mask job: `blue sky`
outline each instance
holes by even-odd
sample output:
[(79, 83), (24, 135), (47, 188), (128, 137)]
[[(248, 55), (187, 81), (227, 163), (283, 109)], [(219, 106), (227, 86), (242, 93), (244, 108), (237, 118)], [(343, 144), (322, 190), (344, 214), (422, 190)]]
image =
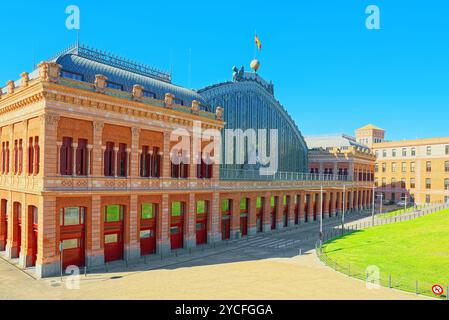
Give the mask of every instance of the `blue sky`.
[[(343, 132), (352, 134), (355, 128), (371, 122), (387, 130), (388, 140), (449, 135), (447, 121), (449, 114), (449, 2), (444, 0), (413, 1), (395, 0), (257, 1), (160, 1), (98, 1), (70, 0), (72, 1), (4, 2), (0, 9), (0, 24), (3, 38), (0, 53), (1, 83), (18, 78), (21, 72), (31, 70), (33, 63), (49, 58), (76, 40), (76, 32), (67, 30), (65, 8), (69, 5), (78, 5), (81, 12), (81, 24), (80, 37), (82, 42), (159, 68), (172, 70), (174, 83), (196, 88), (232, 78), (232, 65), (248, 67), (254, 55), (254, 32), (257, 31), (263, 46), (262, 52), (258, 55), (262, 65), (259, 75), (274, 82), (276, 95), (298, 124), (304, 135)], [(365, 9), (370, 3), (380, 7), (381, 30), (368, 30), (365, 26)]]

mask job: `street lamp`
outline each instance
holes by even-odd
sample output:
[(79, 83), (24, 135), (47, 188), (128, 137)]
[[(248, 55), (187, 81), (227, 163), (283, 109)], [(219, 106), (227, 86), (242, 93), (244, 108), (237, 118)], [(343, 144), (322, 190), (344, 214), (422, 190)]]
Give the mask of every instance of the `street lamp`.
[(374, 226), (374, 222), (375, 210), (375, 185), (373, 185), (373, 189), (372, 202), (372, 226)]
[(320, 247), (321, 247), (323, 239), (323, 186), (321, 183), (320, 192)]
[(342, 219), (342, 235), (344, 235), (344, 229), (345, 219), (346, 203), (346, 187), (347, 186), (343, 185), (343, 206)]

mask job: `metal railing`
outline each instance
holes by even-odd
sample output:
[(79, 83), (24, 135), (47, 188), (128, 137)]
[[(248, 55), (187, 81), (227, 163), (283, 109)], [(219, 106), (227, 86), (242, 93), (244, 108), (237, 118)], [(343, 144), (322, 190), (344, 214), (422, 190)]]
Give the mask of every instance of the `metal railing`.
[(265, 181), (353, 181), (351, 176), (347, 175), (322, 174), (318, 174), (295, 172), (276, 172), (270, 175), (262, 175), (260, 170), (246, 169), (238, 169), (220, 168), (220, 180), (242, 180)]
[[(444, 289), (444, 293), (438, 297), (432, 290), (432, 287), (437, 284), (410, 278), (402, 275), (394, 275), (390, 273), (385, 273), (379, 272), (378, 275), (373, 275), (373, 269), (365, 268), (351, 264), (345, 264), (336, 260), (327, 255), (322, 246), (320, 241), (317, 241), (315, 247), (317, 256), (326, 266), (330, 267), (336, 271), (344, 274), (367, 282), (367, 286), (381, 286), (400, 290), (426, 296), (443, 298), (449, 300), (449, 283), (441, 284)], [(407, 221), (413, 220), (449, 208), (449, 203), (440, 203), (442, 204), (431, 205), (412, 212), (404, 212), (403, 215), (388, 217), (380, 217), (375, 219), (374, 222), (371, 220), (363, 221), (349, 225), (344, 229), (331, 229), (323, 234), (323, 242), (327, 242), (343, 236), (347, 234), (375, 226)]]

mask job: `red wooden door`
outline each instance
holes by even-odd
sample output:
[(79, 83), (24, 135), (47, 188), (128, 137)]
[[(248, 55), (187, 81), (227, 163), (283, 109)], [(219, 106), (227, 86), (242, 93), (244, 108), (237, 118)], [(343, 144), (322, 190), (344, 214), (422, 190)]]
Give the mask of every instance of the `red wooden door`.
[(149, 219), (141, 220), (140, 238), (141, 254), (142, 255), (146, 255), (156, 253), (156, 223), (154, 217), (153, 219)]
[(284, 209), (283, 213), (284, 227), (288, 227), (288, 207), (287, 205)]
[(299, 206), (300, 205), (296, 204), (294, 212), (295, 217), (294, 220), (295, 225), (298, 225), (299, 223)]
[(105, 262), (109, 262), (123, 259), (124, 240), (123, 237), (123, 224), (120, 222), (113, 223), (108, 223), (105, 226), (104, 247), (105, 251), (104, 256), (105, 254)]
[(222, 240), (226, 240), (230, 239), (230, 221), (231, 223), (230, 215), (223, 215), (222, 218), (222, 236)]
[(172, 223), (170, 229), (171, 249), (174, 250), (183, 248), (183, 223)]
[[(80, 267), (85, 266), (85, 241), (84, 222), (85, 208), (79, 207), (69, 207), (67, 208), (63, 208), (61, 214), (60, 237), (63, 247), (62, 257), (63, 261), (63, 268), (73, 265)], [(36, 244), (33, 247), (33, 253), (37, 255), (37, 217), (35, 217), (35, 222), (33, 225), (33, 232)], [(36, 210), (35, 214), (37, 214)]]
[(84, 232), (80, 233), (76, 233), (66, 234), (67, 239), (62, 240), (63, 246), (63, 269), (65, 269), (69, 266), (76, 266), (81, 267), (85, 265), (85, 261)]
[(31, 252), (32, 250), (31, 256), (32, 260), (31, 262), (32, 266), (34, 266), (36, 265), (37, 255), (37, 248), (38, 248), (37, 244), (38, 234), (38, 226), (37, 224), (33, 224), (33, 227), (31, 237)]
[(248, 235), (248, 218), (247, 214), (242, 214), (240, 218), (240, 227), (241, 235), (244, 236)]
[(206, 213), (201, 215), (197, 215), (196, 230), (196, 241), (197, 245), (199, 245), (207, 243), (207, 217)]
[(276, 207), (272, 207), (271, 210), (271, 228), (272, 230), (276, 229)]
[(21, 250), (22, 236), (22, 221), (20, 217), (19, 217), (17, 221), (17, 237), (18, 253), (18, 257), (20, 257)]

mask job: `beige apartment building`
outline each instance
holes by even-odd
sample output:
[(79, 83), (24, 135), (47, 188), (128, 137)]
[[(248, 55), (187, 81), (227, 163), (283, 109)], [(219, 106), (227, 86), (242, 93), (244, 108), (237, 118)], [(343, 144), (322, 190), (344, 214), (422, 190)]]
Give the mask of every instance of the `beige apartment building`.
[(375, 173), (375, 183), (378, 192), (383, 195), (385, 200), (390, 200), (397, 202), (406, 199), (409, 201), (413, 198), (416, 204), (445, 202), (449, 202), (449, 137), (429, 138), (399, 141), (384, 141), (383, 138), (386, 131), (373, 125), (369, 125), (356, 130), (356, 138), (359, 143), (367, 143), (371, 147), (376, 156)]

